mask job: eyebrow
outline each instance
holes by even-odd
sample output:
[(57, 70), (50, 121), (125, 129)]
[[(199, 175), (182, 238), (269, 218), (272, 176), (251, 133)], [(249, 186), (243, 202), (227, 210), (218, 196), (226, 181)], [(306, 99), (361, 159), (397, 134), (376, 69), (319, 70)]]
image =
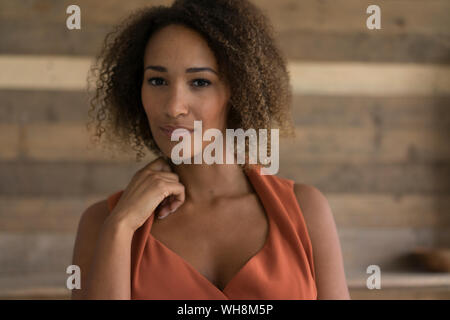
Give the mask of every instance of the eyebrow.
[[(187, 74), (188, 73), (193, 73), (197, 72), (208, 71), (218, 75), (218, 74), (214, 69), (207, 67), (193, 67), (185, 70)], [(150, 69), (161, 72), (167, 72), (167, 68), (160, 66), (155, 66), (152, 65), (145, 67), (144, 71), (148, 69)]]

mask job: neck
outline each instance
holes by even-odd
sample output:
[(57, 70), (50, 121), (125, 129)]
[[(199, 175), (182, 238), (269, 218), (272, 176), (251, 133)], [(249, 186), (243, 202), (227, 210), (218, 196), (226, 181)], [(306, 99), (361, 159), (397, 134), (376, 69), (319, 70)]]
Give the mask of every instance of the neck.
[(185, 186), (185, 201), (193, 203), (210, 203), (219, 198), (237, 196), (253, 192), (252, 186), (248, 180), (244, 171), (238, 164), (183, 164), (175, 165), (169, 160), (172, 169), (179, 177), (180, 182)]

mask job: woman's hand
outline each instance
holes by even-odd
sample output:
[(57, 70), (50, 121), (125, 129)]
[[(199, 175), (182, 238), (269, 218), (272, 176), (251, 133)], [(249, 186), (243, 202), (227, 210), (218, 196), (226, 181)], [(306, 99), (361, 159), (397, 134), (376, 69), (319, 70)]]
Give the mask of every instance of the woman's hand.
[(185, 192), (184, 187), (179, 181), (178, 175), (172, 172), (171, 168), (167, 162), (161, 156), (138, 171), (136, 173), (124, 191), (115, 207), (108, 218), (123, 223), (134, 231), (144, 224), (154, 211), (161, 219), (178, 209), (184, 203), (185, 197)]

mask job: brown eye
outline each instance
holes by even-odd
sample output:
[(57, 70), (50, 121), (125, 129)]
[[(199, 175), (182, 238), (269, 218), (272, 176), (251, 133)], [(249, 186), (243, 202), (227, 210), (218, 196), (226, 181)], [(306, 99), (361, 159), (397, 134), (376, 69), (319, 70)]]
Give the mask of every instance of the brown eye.
[(204, 79), (196, 79), (192, 81), (193, 85), (196, 87), (206, 87), (210, 85), (212, 83), (208, 80)]
[(154, 86), (158, 86), (165, 85), (165, 83), (164, 79), (160, 78), (153, 77), (155, 78), (150, 78), (148, 81), (148, 83)]

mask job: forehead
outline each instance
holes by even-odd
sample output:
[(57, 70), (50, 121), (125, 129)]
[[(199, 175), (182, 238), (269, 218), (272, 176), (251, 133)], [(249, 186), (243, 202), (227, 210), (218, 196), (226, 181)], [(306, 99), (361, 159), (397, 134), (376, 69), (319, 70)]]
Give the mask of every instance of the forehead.
[(198, 64), (216, 66), (217, 62), (213, 52), (209, 47), (206, 40), (196, 31), (181, 25), (169, 25), (155, 32), (150, 38), (147, 43), (144, 58), (145, 63), (176, 64), (190, 65)]

